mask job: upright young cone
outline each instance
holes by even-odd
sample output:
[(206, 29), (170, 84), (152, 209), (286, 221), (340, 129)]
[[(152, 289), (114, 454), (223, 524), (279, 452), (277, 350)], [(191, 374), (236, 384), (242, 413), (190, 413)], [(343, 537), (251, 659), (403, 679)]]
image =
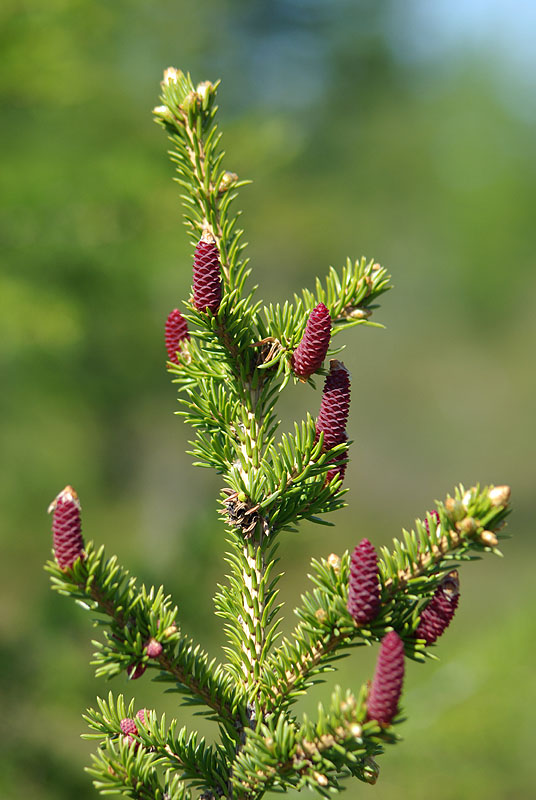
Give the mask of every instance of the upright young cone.
[(434, 643), (443, 633), (449, 625), (453, 618), (459, 602), (459, 583), (457, 570), (453, 570), (444, 579), (421, 614), (419, 625), (415, 633), (417, 638), (424, 639), (427, 645)]
[(404, 650), (402, 641), (395, 631), (391, 631), (382, 640), (375, 673), (370, 690), (367, 703), (367, 714), (369, 719), (375, 720), (383, 725), (389, 725), (397, 712), (404, 678)]
[(360, 626), (372, 621), (376, 617), (380, 607), (380, 591), (378, 562), (375, 550), (369, 540), (365, 538), (355, 548), (351, 557), (347, 607), (349, 612)]
[(303, 337), (293, 354), (291, 363), (294, 373), (299, 377), (305, 380), (320, 368), (326, 356), (331, 336), (331, 319), (329, 311), (324, 304), (320, 303), (313, 310), (308, 319)]
[(178, 364), (177, 352), (181, 351), (181, 343), (185, 340), (189, 340), (190, 338), (186, 321), (178, 309), (173, 309), (170, 313), (166, 321), (165, 328), (165, 342), (169, 360)]
[(215, 314), (220, 306), (222, 296), (221, 267), (219, 253), (214, 237), (209, 231), (205, 231), (197, 245), (194, 256), (193, 273), (193, 304), (196, 309), (203, 312), (210, 311)]
[(350, 384), (349, 373), (343, 363), (337, 360), (330, 360), (330, 372), (325, 381), (320, 408), (316, 423), (316, 430), (317, 438), (322, 431), (324, 435), (323, 447), (326, 451), (347, 440), (346, 427), (349, 412), (350, 394)]
[(53, 513), (53, 522), (52, 526), (54, 554), (57, 562), (61, 569), (69, 569), (78, 558), (84, 555), (84, 544), (81, 532), (81, 518), (80, 514), (81, 508), (77, 493), (71, 486), (67, 486), (54, 500), (49, 506), (48, 511)]

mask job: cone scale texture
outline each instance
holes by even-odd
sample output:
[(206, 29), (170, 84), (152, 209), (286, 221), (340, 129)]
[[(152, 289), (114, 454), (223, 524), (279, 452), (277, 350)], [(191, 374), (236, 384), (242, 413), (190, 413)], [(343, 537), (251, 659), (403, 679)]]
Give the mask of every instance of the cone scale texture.
[(451, 622), (455, 614), (459, 600), (457, 573), (452, 579), (448, 575), (443, 583), (437, 588), (429, 603), (421, 614), (419, 625), (415, 633), (416, 637), (425, 640), (427, 645), (434, 643), (444, 632)]
[(297, 376), (305, 380), (320, 368), (326, 356), (330, 341), (331, 333), (331, 319), (329, 311), (324, 304), (320, 303), (313, 310), (308, 319), (303, 337), (292, 356), (292, 369)]
[(221, 270), (219, 252), (214, 237), (206, 230), (197, 245), (194, 256), (193, 273), (193, 305), (199, 311), (205, 312), (210, 311), (215, 314), (220, 306), (222, 295)]
[(349, 412), (350, 394), (350, 384), (349, 373), (343, 363), (333, 359), (330, 363), (330, 372), (325, 381), (320, 408), (316, 423), (316, 432), (317, 438), (322, 431), (324, 435), (323, 447), (326, 451), (347, 440), (346, 427)]
[(134, 720), (130, 718), (125, 718), (120, 721), (120, 728), (122, 732), (126, 737), (130, 745), (137, 744), (136, 740), (133, 737), (138, 735), (138, 729)]
[(347, 607), (349, 612), (358, 624), (362, 625), (370, 622), (377, 616), (380, 606), (380, 590), (378, 564), (376, 552), (369, 540), (363, 539), (353, 552), (350, 562), (350, 571)]
[(368, 718), (376, 721), (383, 725), (389, 725), (397, 712), (404, 678), (404, 649), (402, 641), (395, 631), (391, 631), (382, 640), (375, 673), (370, 690), (367, 703)]
[(174, 363), (178, 364), (177, 352), (181, 351), (181, 342), (190, 339), (187, 323), (178, 309), (173, 309), (170, 313), (166, 321), (165, 328), (165, 342), (169, 360)]
[(81, 532), (81, 519), (80, 514), (81, 508), (76, 491), (71, 486), (67, 486), (55, 499), (48, 508), (53, 512), (53, 522), (52, 526), (54, 554), (59, 567), (64, 570), (70, 568), (78, 558), (84, 555), (84, 544)]

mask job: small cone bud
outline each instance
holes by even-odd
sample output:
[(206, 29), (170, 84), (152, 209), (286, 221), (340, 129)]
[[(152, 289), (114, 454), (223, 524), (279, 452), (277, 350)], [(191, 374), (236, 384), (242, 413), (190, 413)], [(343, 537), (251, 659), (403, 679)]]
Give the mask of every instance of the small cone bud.
[(348, 371), (342, 362), (333, 359), (330, 363), (330, 372), (325, 381), (320, 408), (316, 423), (316, 434), (324, 433), (323, 447), (326, 451), (347, 440), (346, 427), (349, 412), (350, 394), (350, 381)]
[(351, 557), (347, 607), (349, 612), (358, 624), (362, 625), (372, 621), (377, 616), (380, 606), (380, 589), (377, 557), (374, 547), (367, 539), (363, 539), (355, 549)]
[(367, 710), (368, 718), (376, 721), (383, 725), (389, 725), (397, 712), (404, 678), (404, 651), (403, 642), (395, 631), (391, 631), (382, 640), (375, 673), (367, 701)]
[(130, 718), (125, 718), (120, 721), (120, 728), (122, 732), (125, 736), (127, 740), (130, 745), (134, 744), (137, 745), (137, 741), (133, 737), (138, 735), (138, 729), (134, 720)]
[(427, 645), (434, 643), (443, 633), (449, 625), (453, 618), (459, 601), (459, 582), (457, 570), (453, 570), (444, 579), (421, 614), (419, 625), (415, 633), (417, 638), (424, 639)]
[(478, 527), (477, 521), (472, 517), (466, 517), (456, 524), (458, 530), (465, 535), (470, 536), (474, 535), (477, 531)]
[(210, 232), (205, 231), (196, 248), (194, 256), (193, 275), (193, 305), (199, 311), (205, 312), (210, 311), (215, 315), (220, 305), (222, 296), (221, 269), (219, 254), (214, 238)]
[(449, 496), (445, 502), (445, 509), (451, 521), (455, 522), (461, 519), (465, 516), (465, 509), (461, 502), (458, 500)]
[(190, 339), (187, 323), (178, 309), (173, 309), (170, 313), (166, 321), (165, 328), (165, 342), (169, 360), (174, 363), (178, 364), (177, 352), (181, 351), (181, 342)]
[(148, 721), (147, 710), (148, 709), (141, 709), (136, 713), (136, 718), (142, 722), (142, 724), (146, 725)]
[(178, 82), (179, 75), (179, 71), (173, 67), (168, 67), (164, 72), (162, 84), (167, 85)]
[(483, 544), (490, 547), (496, 547), (498, 544), (498, 539), (496, 535), (491, 531), (486, 530), (481, 533), (480, 538)]
[(506, 485), (499, 486), (493, 487), (489, 490), (488, 496), (492, 505), (496, 507), (501, 506), (506, 506), (509, 501), (511, 493), (511, 488)]
[(338, 574), (340, 570), (341, 560), (339, 556), (335, 553), (331, 553), (328, 557), (327, 561), (333, 570)]
[(292, 357), (292, 369), (297, 376), (305, 380), (320, 368), (326, 356), (331, 336), (331, 319), (329, 311), (324, 304), (320, 303), (312, 311), (307, 322), (304, 334)]
[(64, 570), (70, 568), (78, 558), (84, 557), (84, 544), (81, 532), (81, 521), (80, 514), (81, 508), (77, 494), (71, 486), (67, 486), (55, 499), (49, 506), (48, 511), (53, 513), (53, 522), (52, 526), (53, 536), (53, 546), (56, 560), (60, 568)]
[(149, 658), (158, 658), (161, 654), (163, 650), (162, 644), (153, 638), (149, 640), (149, 641), (146, 647), (146, 652)]
[(320, 786), (324, 787), (328, 786), (329, 782), (327, 776), (323, 774), (316, 771), (312, 774), (315, 780)]
[(238, 180), (238, 175), (232, 172), (226, 171), (222, 177), (218, 188), (218, 192), (222, 194), (230, 189)]

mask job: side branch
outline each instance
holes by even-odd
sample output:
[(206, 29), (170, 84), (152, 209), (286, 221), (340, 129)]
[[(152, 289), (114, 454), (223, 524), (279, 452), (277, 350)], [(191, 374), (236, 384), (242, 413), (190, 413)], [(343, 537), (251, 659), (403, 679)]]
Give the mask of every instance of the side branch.
[(214, 711), (218, 718), (234, 726), (235, 718), (232, 708), (234, 701), (230, 685), (221, 668), (187, 637), (180, 633), (175, 621), (177, 610), (161, 590), (138, 588), (134, 578), (118, 565), (115, 557), (106, 560), (103, 547), (96, 551), (90, 542), (83, 557), (75, 561), (71, 568), (63, 570), (54, 562), (48, 562), (46, 568), (51, 574), (52, 586), (61, 593), (73, 597), (86, 609), (103, 615), (106, 619), (97, 619), (94, 623), (104, 628), (104, 642), (95, 642), (98, 648), (96, 655), (97, 674), (111, 678), (125, 669), (131, 677), (139, 677), (147, 667), (162, 670), (155, 680), (171, 681), (178, 684), (177, 691), (186, 694), (190, 703), (203, 703)]

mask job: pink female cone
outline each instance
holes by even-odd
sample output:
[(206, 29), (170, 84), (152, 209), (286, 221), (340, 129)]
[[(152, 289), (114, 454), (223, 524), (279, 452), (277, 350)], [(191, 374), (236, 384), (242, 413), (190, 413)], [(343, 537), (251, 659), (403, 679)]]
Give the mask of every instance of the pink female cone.
[(138, 744), (133, 737), (138, 735), (138, 729), (134, 720), (130, 718), (125, 718), (120, 721), (120, 728), (123, 733), (131, 746), (133, 744), (137, 745)]
[(420, 639), (424, 639), (427, 645), (434, 643), (444, 632), (451, 622), (455, 614), (459, 600), (459, 587), (457, 570), (453, 570), (443, 581), (434, 593), (430, 601), (421, 614), (419, 625), (414, 635)]
[(377, 616), (380, 606), (380, 590), (378, 564), (376, 552), (369, 540), (363, 539), (355, 549), (351, 557), (347, 607), (349, 612), (360, 626), (370, 622)]
[(52, 526), (53, 536), (53, 546), (56, 560), (60, 568), (64, 570), (71, 567), (77, 559), (84, 556), (84, 544), (81, 532), (81, 519), (80, 514), (81, 508), (76, 491), (71, 486), (67, 486), (55, 499), (50, 505), (48, 510), (53, 512), (53, 522)]
[(402, 641), (396, 632), (392, 631), (385, 636), (382, 640), (375, 673), (370, 690), (367, 703), (367, 710), (368, 718), (376, 721), (383, 725), (389, 725), (397, 712), (404, 678), (404, 649)]
[(222, 296), (221, 269), (219, 253), (215, 240), (210, 232), (205, 231), (196, 248), (194, 256), (193, 275), (193, 305), (199, 311), (205, 312), (210, 311), (215, 315), (220, 305)]
[(317, 438), (322, 431), (324, 435), (323, 447), (325, 451), (332, 449), (336, 445), (346, 441), (346, 426), (349, 412), (350, 394), (350, 384), (349, 373), (343, 363), (333, 359), (330, 363), (330, 372), (325, 381), (320, 408), (316, 423), (316, 432)]
[(177, 352), (181, 351), (181, 342), (190, 339), (187, 323), (178, 309), (173, 309), (170, 313), (166, 321), (165, 328), (165, 342), (169, 360), (174, 363), (178, 364)]
[(292, 356), (292, 369), (297, 376), (305, 380), (320, 368), (326, 356), (331, 336), (331, 319), (329, 311), (324, 304), (320, 303), (313, 310), (308, 319), (303, 337)]

